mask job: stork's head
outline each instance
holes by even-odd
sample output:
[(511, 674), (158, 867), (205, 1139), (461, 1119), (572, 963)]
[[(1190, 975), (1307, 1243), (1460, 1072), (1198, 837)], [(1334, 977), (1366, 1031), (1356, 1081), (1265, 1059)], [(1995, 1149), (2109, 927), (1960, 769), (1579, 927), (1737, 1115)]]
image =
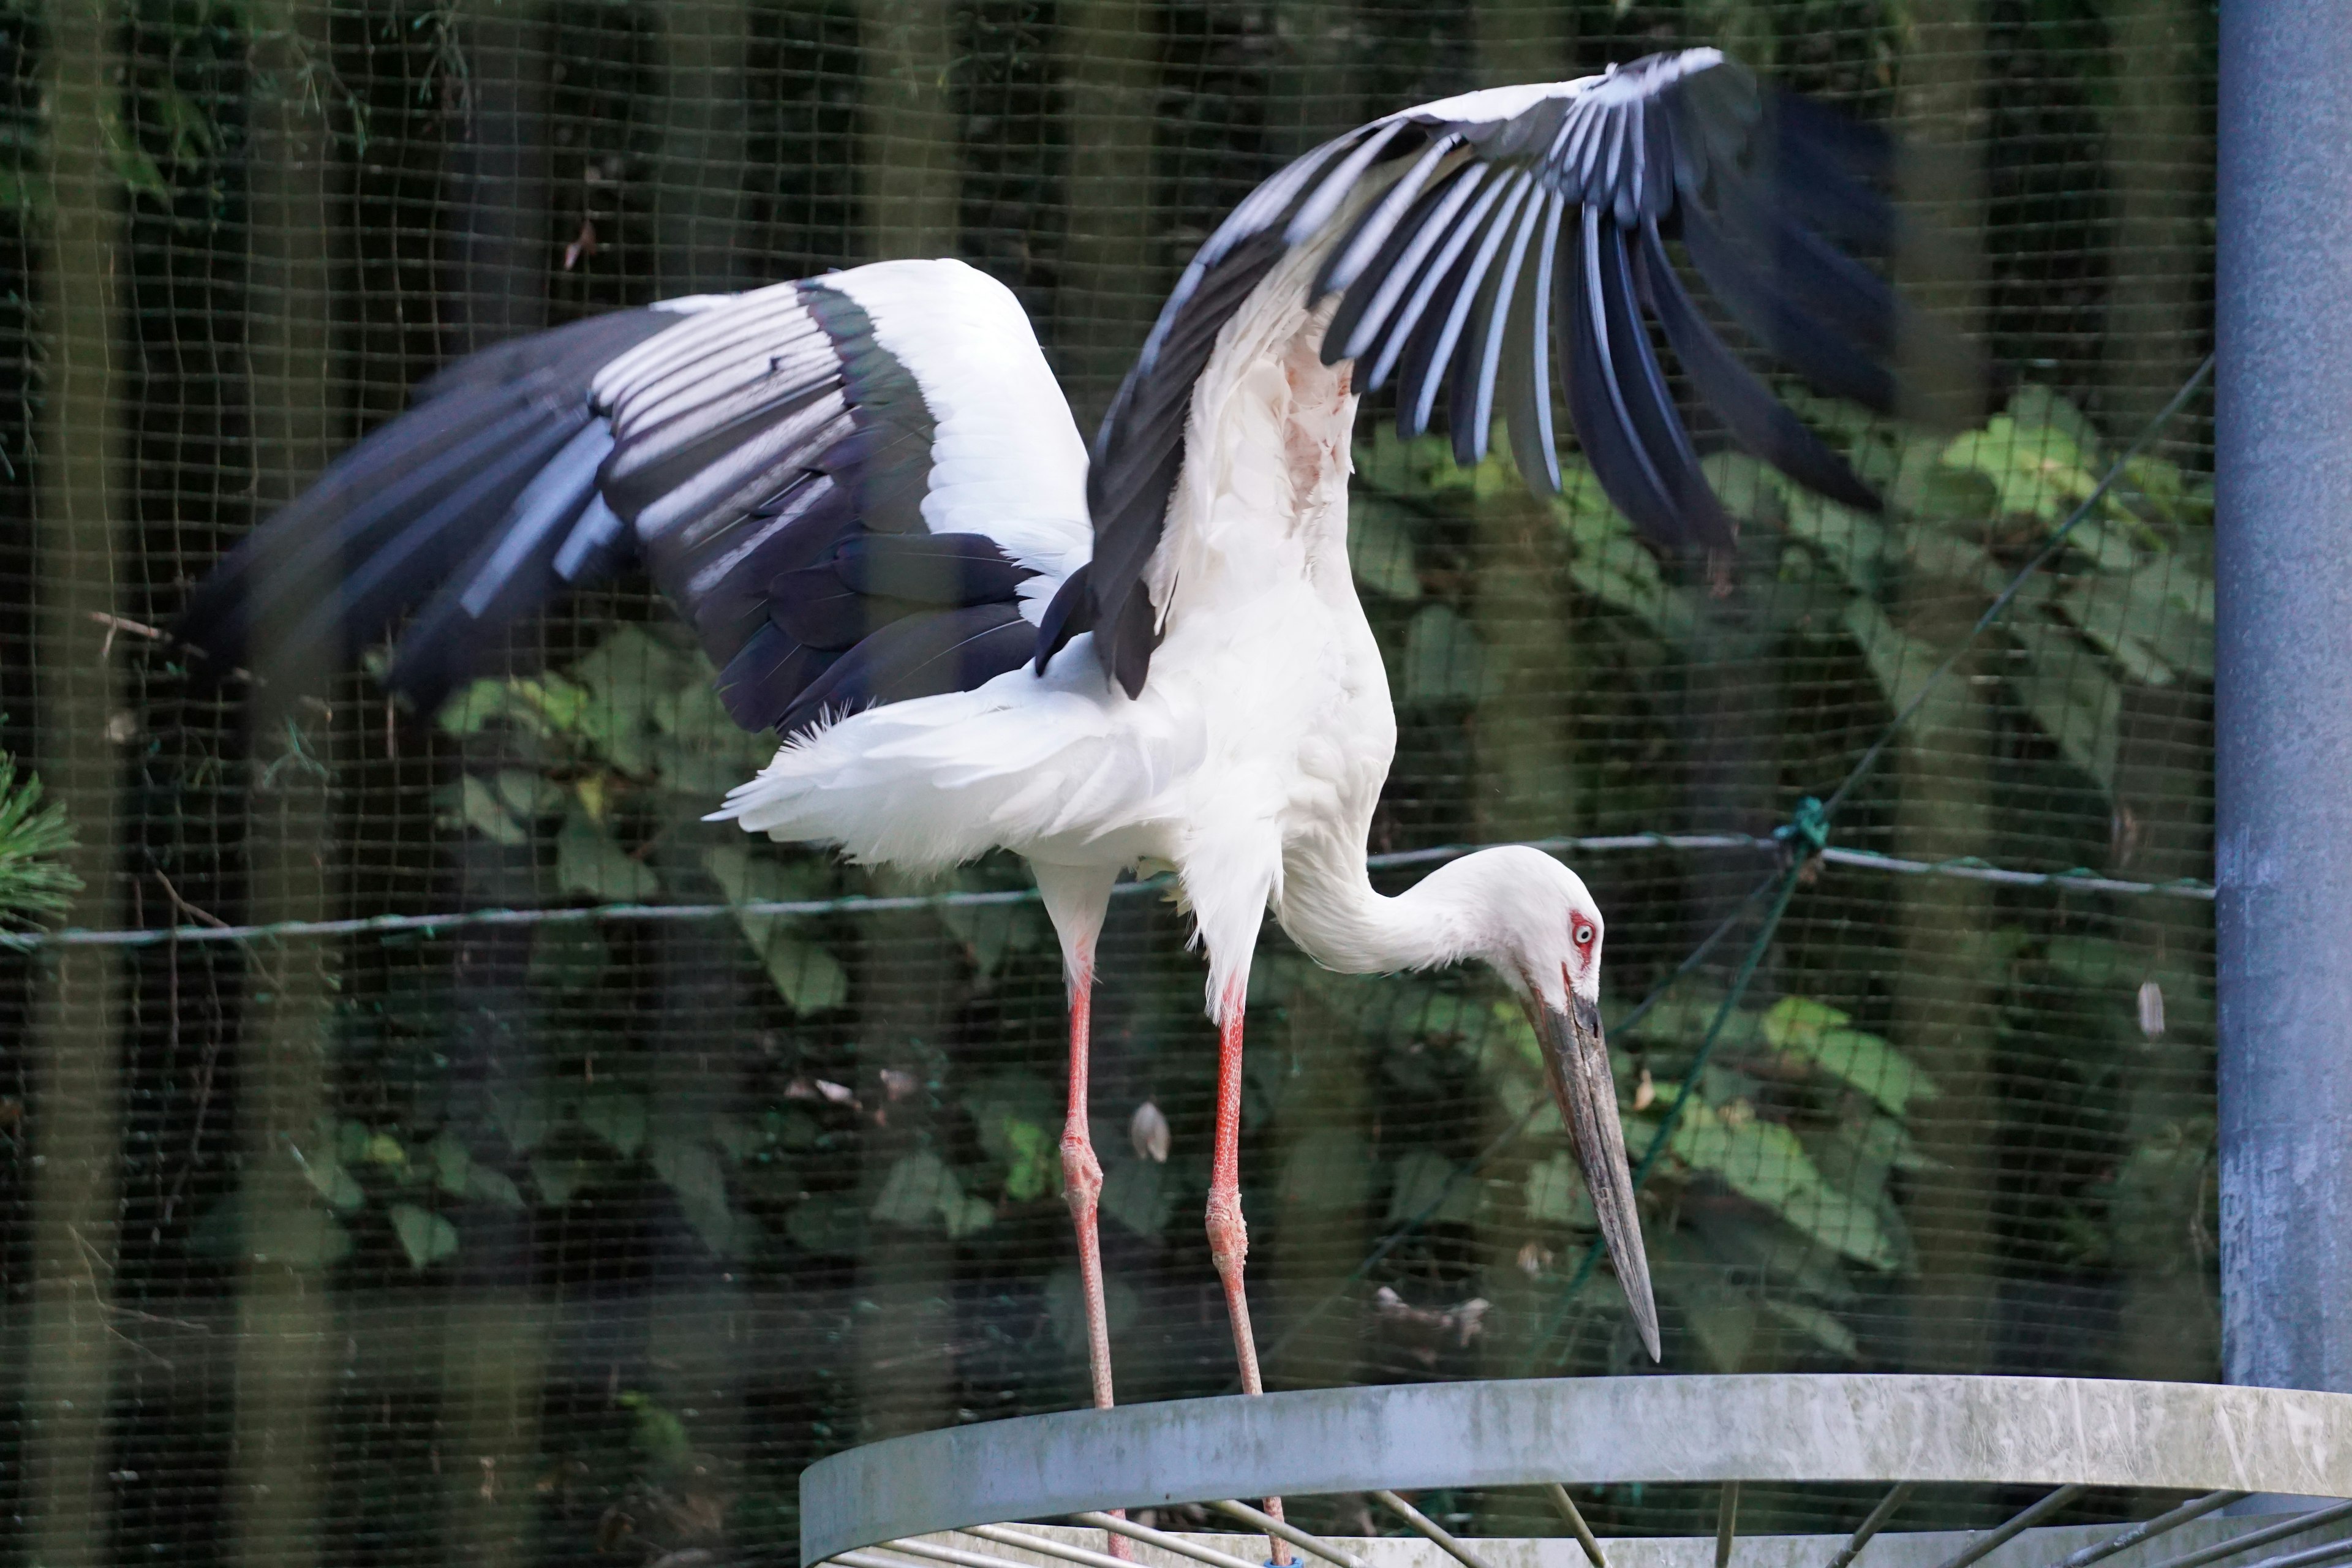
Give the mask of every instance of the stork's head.
[(1538, 849), (1507, 846), (1464, 858), (1431, 877), (1461, 881), (1470, 952), (1490, 963), (1518, 995), (1536, 1031), (1574, 1153), (1591, 1194), (1601, 1229), (1645, 1345), (1654, 1360), (1659, 1354), (1658, 1326), (1599, 1006), (1604, 924), (1588, 889), (1576, 874)]

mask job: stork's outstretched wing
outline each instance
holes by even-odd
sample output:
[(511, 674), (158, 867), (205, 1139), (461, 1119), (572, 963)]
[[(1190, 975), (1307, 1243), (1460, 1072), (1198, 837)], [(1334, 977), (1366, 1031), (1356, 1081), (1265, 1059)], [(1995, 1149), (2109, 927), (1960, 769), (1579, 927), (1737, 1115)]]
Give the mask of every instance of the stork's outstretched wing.
[(1224, 329), (1286, 255), (1324, 247), (1313, 294), (1342, 296), (1322, 340), (1326, 363), (1357, 360), (1360, 389), (1396, 383), (1400, 428), (1419, 435), (1444, 404), (1459, 459), (1478, 459), (1500, 415), (1521, 472), (1540, 490), (1559, 488), (1553, 404), (1556, 374), (1576, 433), (1601, 487), (1645, 536), (1668, 549), (1714, 551), (1730, 544), (1735, 525), (1707, 485), (1650, 325), (1654, 321), (1691, 390), (1733, 439), (1807, 486), (1857, 508), (1876, 509), (1873, 492), (1785, 406), (1718, 333), (1685, 280), (1673, 247), (1751, 346), (1829, 393), (1889, 413), (1899, 404), (1894, 360), (1934, 363), (1945, 384), (1972, 390), (1983, 382), (1975, 351), (1906, 312), (1888, 285), (1848, 253), (1885, 257), (1895, 242), (1892, 142), (1882, 133), (1770, 89), (1712, 48), (1647, 58), (1598, 78), (1476, 92), (1380, 119), (1302, 156), (1258, 187), (1210, 237), (1182, 276), (1098, 433), (1087, 492), (1097, 539), (1090, 566), (1064, 585), (1046, 620), (1040, 665), (1079, 630), (1096, 630), (1096, 653), (1131, 696), (1142, 689), (1158, 613), (1143, 584), (1183, 462), (1191, 395)]
[(958, 261), (892, 262), (732, 297), (709, 297), (594, 318), (478, 353), (425, 384), (418, 407), (368, 436), (304, 495), (246, 539), (192, 597), (178, 635), (231, 666), (263, 649), (279, 668), (344, 659), (413, 609), (387, 683), (427, 710), (501, 647), (510, 628), (563, 591), (641, 560), (721, 668), (720, 694), (746, 729), (793, 731), (824, 714), (975, 686), (1027, 660), (1045, 596), (1087, 554), (1084, 448), (1020, 306), (1003, 288)]

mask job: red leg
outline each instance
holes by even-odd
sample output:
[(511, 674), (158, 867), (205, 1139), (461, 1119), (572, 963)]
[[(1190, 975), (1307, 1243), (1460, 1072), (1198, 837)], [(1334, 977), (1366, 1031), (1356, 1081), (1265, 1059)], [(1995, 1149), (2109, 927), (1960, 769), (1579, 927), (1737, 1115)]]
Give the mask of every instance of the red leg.
[[(1246, 981), (1242, 977), (1227, 986), (1221, 1007), (1219, 1063), (1213, 1162), (1206, 1220), (1212, 1259), (1223, 1286), (1244, 1393), (1252, 1396), (1264, 1393), (1244, 1282), (1248, 1232), (1241, 1210), (1238, 1173), (1238, 1144), (1241, 1115), (1244, 1018)], [(1270, 1542), (1273, 1563), (1286, 1564), (1291, 1561), (1286, 1544), (1276, 1538)], [(1280, 1498), (1265, 1498), (1265, 1511), (1278, 1521), (1284, 1517)]]
[[(1098, 1209), (1104, 1174), (1091, 1142), (1088, 1111), (1092, 945), (1090, 942), (1078, 948), (1069, 973), (1069, 1090), (1067, 1113), (1061, 1148), (1066, 1184), (1065, 1195), (1072, 1214), (1076, 1237), (1085, 1311), (1093, 1403), (1097, 1408), (1109, 1408), (1114, 1402), (1104, 1283), (1099, 1245)], [(1129, 1560), (1132, 1552), (1127, 1537), (1106, 1531), (1108, 1554), (1121, 1560)], [(1125, 1518), (1123, 1509), (1113, 1515)]]
[(1083, 966), (1070, 976), (1068, 1110), (1061, 1143), (1066, 1197), (1075, 1223), (1087, 1321), (1088, 1356), (1094, 1406), (1108, 1409), (1114, 1402), (1103, 1277), (1099, 1248), (1098, 1209), (1104, 1174), (1090, 1139), (1088, 1106), (1091, 949), (1084, 952)]

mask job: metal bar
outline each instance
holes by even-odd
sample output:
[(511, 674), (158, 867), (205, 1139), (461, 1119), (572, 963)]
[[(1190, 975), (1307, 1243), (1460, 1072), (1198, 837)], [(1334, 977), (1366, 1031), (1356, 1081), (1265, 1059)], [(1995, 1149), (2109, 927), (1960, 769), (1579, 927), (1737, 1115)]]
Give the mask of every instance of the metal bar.
[(2214, 1491), (2192, 1500), (2102, 1542), (2081, 1549), (2053, 1564), (2051, 1568), (2087, 1568), (2107, 1557), (2143, 1543), (2249, 1495), (2242, 1491)]
[(1545, 1483), (1547, 1494), (1570, 1527), (1593, 1568), (1608, 1568), (1601, 1545), (1563, 1485), (1557, 1482)]
[(2055, 1489), (2001, 1525), (1973, 1539), (1965, 1548), (1940, 1564), (1938, 1568), (1967, 1568), (2079, 1498), (2088, 1489), (2080, 1485), (2067, 1485)]
[(1150, 1544), (1172, 1554), (1188, 1557), (1216, 1568), (1263, 1568), (1263, 1563), (1200, 1545), (1179, 1536), (1103, 1512), (1087, 1511), (1066, 1516), (1076, 1522)]
[[(902, 1538), (883, 1543), (887, 1550), (927, 1560), (953, 1564), (957, 1568), (1005, 1568), (1007, 1559), (921, 1541)], [(1045, 1556), (1082, 1564), (1084, 1568), (1104, 1568), (1105, 1564), (1118, 1564), (1118, 1568), (1136, 1568), (1109, 1556), (1052, 1542), (1020, 1541), (1011, 1543)], [(908, 1568), (906, 1564), (880, 1559), (878, 1568)], [(980, 1526), (960, 1533), (979, 1534), (991, 1527)], [(854, 1553), (838, 1554), (833, 1561), (847, 1563)], [(877, 1563), (867, 1563), (852, 1568), (877, 1568)]]
[(1714, 1568), (1728, 1568), (1733, 1546), (1737, 1538), (1737, 1524), (1740, 1483), (1735, 1480), (1723, 1483), (1719, 1495)]
[(2275, 1525), (2263, 1528), (2166, 1562), (2155, 1568), (2196, 1568), (2352, 1516), (2352, 1500), (2304, 1513)]
[(1208, 1506), (1333, 1563), (1339, 1568), (1367, 1568), (1364, 1563), (1317, 1537), (1246, 1504), (1231, 1500), (1211, 1502)]
[(2318, 1568), (2322, 1564), (2334, 1563), (2352, 1555), (2352, 1541), (2337, 1541), (2295, 1552), (2262, 1560), (2251, 1568)]
[(1848, 1568), (1870, 1541), (1888, 1523), (1914, 1489), (1914, 1484), (1906, 1482), (1894, 1486), (1866, 1517), (1828, 1564), (1828, 1568)]
[[(1012, 1531), (1000, 1526), (971, 1525), (958, 1532), (1001, 1544), (1033, 1552), (1088, 1568), (1133, 1568), (1133, 1564), (1105, 1552)], [(1255, 1563), (1246, 1568), (1260, 1568)]]
[(1411, 1528), (1469, 1568), (1490, 1568), (1487, 1564), (1464, 1543), (1392, 1490), (1373, 1490), (1370, 1495), (1402, 1518)]
[(2344, 1127), (2352, 1122), (2352, 967), (2343, 963), (2342, 932), (2352, 919), (2352, 792), (2342, 787), (2352, 730), (2352, 554), (2342, 549), (2352, 510), (2352, 318), (2342, 308), (2352, 272), (2352, 37), (2340, 0), (2224, 0), (2220, 8), (2217, 154), (2216, 646), (2215, 725), (2219, 1142), (2223, 1368), (2230, 1383), (2344, 1391), (2352, 1357), (2352, 1164), (2342, 1157)]
[[(838, 1553), (827, 1562), (847, 1568), (908, 1568), (901, 1560), (885, 1556), (877, 1551), (865, 1550), (854, 1550)], [(992, 1559), (988, 1568), (1001, 1568), (1003, 1559)]]

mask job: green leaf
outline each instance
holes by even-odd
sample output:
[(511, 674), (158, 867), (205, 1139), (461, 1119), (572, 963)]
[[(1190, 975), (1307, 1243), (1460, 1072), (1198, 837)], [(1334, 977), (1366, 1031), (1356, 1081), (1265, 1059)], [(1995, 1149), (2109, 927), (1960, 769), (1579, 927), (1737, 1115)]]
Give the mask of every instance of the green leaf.
[(1794, 995), (1782, 998), (1761, 1016), (1760, 1027), (1764, 1038), (1776, 1051), (1808, 1050), (1817, 1047), (1822, 1037), (1829, 1031), (1850, 1025), (1850, 1016), (1833, 1006), (1808, 998)]
[(1006, 1120), (1002, 1130), (1010, 1152), (1004, 1187), (1007, 1198), (1024, 1204), (1044, 1195), (1059, 1168), (1058, 1142), (1045, 1126), (1029, 1121)]
[(1790, 534), (1813, 547), (1842, 577), (1857, 588), (1868, 593), (1876, 581), (1880, 566), (1889, 554), (1885, 529), (1873, 519), (1801, 487), (1774, 472), (1769, 479), (1780, 489)]
[(1468, 1223), (1475, 1216), (1477, 1194), (1475, 1184), (1465, 1181), (1447, 1185), (1454, 1172), (1454, 1163), (1433, 1149), (1417, 1149), (1404, 1152), (1396, 1164), (1386, 1223), (1392, 1225), (1420, 1217), (1434, 1205), (1436, 1209), (1427, 1216), (1432, 1223)]
[(1999, 506), (2003, 514), (2032, 517), (2052, 523), (2090, 495), (2097, 483), (2083, 447), (2070, 434), (2052, 424), (2023, 425), (2012, 413), (1995, 416), (1983, 429), (1958, 436), (1947, 447), (1942, 459), (1947, 466), (1980, 474), (1994, 484)]
[(452, 1224), (436, 1214), (413, 1204), (394, 1204), (388, 1212), (394, 1229), (414, 1269), (422, 1270), (454, 1255), (459, 1247), (459, 1235)]
[(972, 1120), (983, 1151), (995, 1159), (1010, 1163), (1016, 1155), (1015, 1142), (1009, 1129), (1017, 1124), (1050, 1125), (1056, 1118), (1057, 1096), (1052, 1087), (1035, 1074), (1001, 1071), (982, 1080), (964, 1096), (963, 1106)]
[(499, 802), (516, 817), (527, 821), (532, 818), (554, 814), (562, 808), (567, 798), (566, 792), (559, 785), (539, 774), (519, 769), (501, 769), (495, 776), (492, 786)]
[(446, 732), (462, 737), (478, 733), (491, 719), (513, 716), (518, 709), (530, 710), (528, 719), (523, 721), (531, 729), (543, 731), (536, 710), (520, 700), (502, 679), (478, 679), (443, 704), (436, 721)]
[(2061, 394), (2045, 384), (2029, 384), (2019, 387), (2011, 399), (2007, 410), (2021, 428), (2050, 427), (2067, 438), (2086, 461), (2097, 461), (2105, 445), (2092, 419)]
[(473, 1163), (470, 1153), (457, 1138), (445, 1130), (434, 1139), (427, 1151), (432, 1163), (436, 1184), (444, 1191), (456, 1195), (465, 1195), (469, 1189)]
[[(2213, 668), (2213, 635), (2210, 622), (2197, 613), (2202, 584), (2176, 559), (2159, 557), (2128, 574), (2096, 575), (2079, 580), (2058, 598), (2057, 606), (2092, 642), (2108, 654), (2131, 679), (2149, 684), (2164, 684), (2177, 668), (2201, 679), (2210, 679)], [(2175, 579), (2192, 579), (2178, 590)]]
[(544, 1099), (533, 1092), (493, 1091), (491, 1098), (492, 1114), (511, 1148), (518, 1153), (529, 1154), (544, 1139), (551, 1122)]
[(2074, 935), (2053, 936), (2044, 946), (2043, 962), (2077, 984), (2091, 987), (2107, 987), (2139, 982), (2147, 965), (2147, 957), (2110, 939)]
[(2112, 795), (2119, 737), (2121, 693), (2097, 657), (2075, 637), (2053, 624), (2021, 619), (2008, 628), (2027, 657), (2027, 673), (2011, 675), (2010, 682), (2026, 710), (2058, 745), (2061, 754)]
[(530, 1161), (529, 1168), (534, 1184), (547, 1204), (559, 1207), (567, 1205), (579, 1191), (596, 1183), (603, 1174), (602, 1167), (593, 1162), (538, 1158)]
[(1892, 1114), (1902, 1115), (1911, 1100), (1929, 1098), (1937, 1091), (1928, 1078), (1885, 1039), (1847, 1026), (1846, 1014), (1802, 997), (1784, 997), (1763, 1016), (1762, 1026), (1766, 1039), (1787, 1056), (1808, 1062), (1865, 1094)]
[[(1083, 1355), (1087, 1347), (1082, 1280), (1076, 1268), (1063, 1268), (1049, 1277), (1045, 1289), (1047, 1317), (1056, 1339), (1067, 1349)], [(1140, 1316), (1140, 1303), (1136, 1292), (1122, 1280), (1113, 1277), (1105, 1281), (1105, 1310), (1107, 1324), (1115, 1342), (1135, 1325)]]
[(509, 847), (529, 843), (529, 830), (515, 819), (490, 784), (470, 773), (460, 780), (460, 815), (465, 824), (493, 842)]
[(1759, 1304), (1751, 1297), (1724, 1281), (1717, 1271), (1703, 1264), (1685, 1264), (1664, 1271), (1660, 1284), (1692, 1332), (1711, 1369), (1723, 1374), (1741, 1371), (1754, 1341)]
[(1903, 1115), (1912, 1100), (1932, 1098), (1937, 1091), (1931, 1080), (1884, 1038), (1857, 1030), (1839, 1029), (1827, 1032), (1809, 1049), (1792, 1054), (1806, 1056), (1818, 1068), (1871, 1098), (1892, 1115)]
[(725, 1173), (715, 1154), (706, 1145), (683, 1138), (665, 1136), (653, 1140), (649, 1159), (656, 1176), (670, 1189), (689, 1226), (711, 1250), (723, 1258), (739, 1252), (744, 1239), (741, 1217), (729, 1207)]
[(1586, 1229), (1597, 1227), (1597, 1215), (1581, 1174), (1569, 1152), (1559, 1152), (1530, 1168), (1522, 1191), (1526, 1217), (1532, 1223)]
[(1749, 1119), (1735, 1120), (1703, 1103), (1686, 1102), (1671, 1144), (1673, 1153), (1693, 1168), (1716, 1173), (1737, 1193), (1778, 1211), (1797, 1193), (1822, 1184), (1794, 1134), (1780, 1124)]
[(810, 1252), (825, 1256), (862, 1257), (866, 1245), (865, 1215), (856, 1200), (847, 1194), (820, 1194), (804, 1199), (793, 1207), (786, 1220), (786, 1233), (796, 1245)]
[(680, 1470), (693, 1461), (693, 1445), (681, 1418), (640, 1392), (631, 1391), (621, 1394), (615, 1403), (635, 1414), (631, 1444), (658, 1468)]
[(1164, 1165), (1145, 1159), (1114, 1158), (1106, 1175), (1100, 1200), (1102, 1211), (1138, 1237), (1157, 1237), (1162, 1234), (1173, 1212), (1172, 1179)]
[(509, 1209), (520, 1209), (527, 1206), (515, 1183), (503, 1173), (487, 1165), (476, 1163), (469, 1172), (466, 1196)]
[(302, 1167), (309, 1183), (331, 1206), (340, 1212), (348, 1213), (363, 1206), (365, 1192), (346, 1168), (330, 1153), (321, 1153), (302, 1160)]
[(446, 731), (461, 736), (478, 733), (493, 719), (502, 719), (543, 740), (572, 733), (586, 695), (580, 688), (559, 677), (545, 675), (533, 679), (478, 679), (442, 709), (437, 721)]
[(1826, 1184), (1794, 1133), (1785, 1126), (1748, 1117), (1733, 1118), (1700, 1102), (1686, 1103), (1671, 1145), (1674, 1154), (1693, 1169), (1714, 1173), (1737, 1194), (1764, 1206), (1795, 1229), (1842, 1254), (1875, 1268), (1893, 1268), (1899, 1255), (1873, 1208)]
[(1421, 597), (1422, 586), (1415, 566), (1412, 526), (1414, 515), (1406, 508), (1380, 495), (1359, 490), (1350, 496), (1347, 542), (1351, 568), (1359, 584), (1389, 598), (1409, 601)]
[(1845, 1360), (1859, 1358), (1859, 1345), (1853, 1332), (1832, 1314), (1815, 1305), (1767, 1297), (1761, 1303), (1765, 1311), (1793, 1331)]
[(950, 1239), (960, 1239), (992, 1226), (995, 1218), (995, 1207), (986, 1200), (976, 1195), (966, 1195), (961, 1198), (942, 1205), (941, 1215), (944, 1229)]
[(614, 840), (609, 831), (583, 810), (576, 808), (570, 813), (557, 838), (559, 884), (563, 891), (583, 895), (601, 902), (638, 902), (652, 898), (660, 889), (654, 870), (631, 858)]
[(1328, 1212), (1356, 1207), (1368, 1200), (1371, 1183), (1371, 1152), (1361, 1134), (1351, 1127), (1315, 1125), (1305, 1131), (1288, 1152), (1283, 1165), (1279, 1193), (1282, 1203), (1309, 1211)]
[(642, 1145), (646, 1129), (646, 1111), (641, 1096), (618, 1090), (599, 1092), (583, 1099), (579, 1110), (582, 1124), (625, 1159), (633, 1156)]
[(900, 1156), (893, 1164), (871, 1211), (872, 1217), (909, 1229), (927, 1228), (962, 1199), (961, 1188), (952, 1172), (937, 1156), (924, 1150)]
[(1935, 647), (1896, 627), (1874, 601), (1858, 596), (1848, 605), (1843, 619), (1847, 629), (1854, 638), (1892, 710), (1902, 714), (1927, 687), (1928, 679), (1942, 660)]
[(330, 1215), (300, 1200), (287, 1202), (283, 1194), (265, 1197), (254, 1192), (239, 1192), (218, 1204), (195, 1226), (190, 1246), (204, 1256), (275, 1265), (304, 1272), (326, 1269), (348, 1256), (353, 1246), (345, 1229)]
[(995, 975), (1008, 953), (1034, 952), (1050, 937), (1051, 928), (1040, 906), (1026, 904), (944, 905), (935, 910), (941, 922), (961, 942), (971, 957), (975, 972), (982, 980)]
[[(795, 935), (796, 922), (788, 917), (752, 913), (738, 909), (737, 922), (765, 967), (774, 986), (797, 1013), (806, 1014), (840, 1006), (848, 997), (848, 976), (838, 962), (822, 946)], [(786, 901), (822, 896), (821, 869), (784, 866), (765, 856), (755, 857), (743, 846), (725, 844), (706, 850), (703, 862), (733, 904)]]
[(770, 1141), (762, 1130), (740, 1117), (720, 1113), (711, 1119), (709, 1129), (712, 1139), (727, 1155), (738, 1162), (750, 1158)]
[(1698, 619), (1694, 591), (1666, 584), (1654, 557), (1633, 539), (1629, 526), (1604, 500), (1590, 509), (1571, 503), (1565, 496), (1554, 507), (1573, 543), (1569, 572), (1580, 589), (1610, 607), (1634, 616), (1654, 635), (1669, 643), (1680, 643), (1691, 636)]
[(810, 1014), (840, 1006), (848, 999), (848, 974), (828, 951), (814, 943), (788, 938), (778, 933), (768, 936), (761, 956), (772, 982), (797, 1014)]
[(1412, 703), (1475, 699), (1485, 691), (1485, 651), (1466, 620), (1443, 605), (1431, 605), (1417, 612), (1407, 625), (1400, 701)]
[(1843, 1192), (1822, 1184), (1794, 1192), (1777, 1210), (1782, 1218), (1796, 1229), (1844, 1256), (1877, 1269), (1892, 1269), (1901, 1258), (1874, 1207)]
[(618, 772), (642, 780), (653, 774), (653, 710), (657, 697), (695, 679), (698, 671), (677, 651), (663, 645), (642, 626), (625, 626), (572, 668), (572, 676), (589, 695), (577, 714), (576, 727), (596, 753)]

